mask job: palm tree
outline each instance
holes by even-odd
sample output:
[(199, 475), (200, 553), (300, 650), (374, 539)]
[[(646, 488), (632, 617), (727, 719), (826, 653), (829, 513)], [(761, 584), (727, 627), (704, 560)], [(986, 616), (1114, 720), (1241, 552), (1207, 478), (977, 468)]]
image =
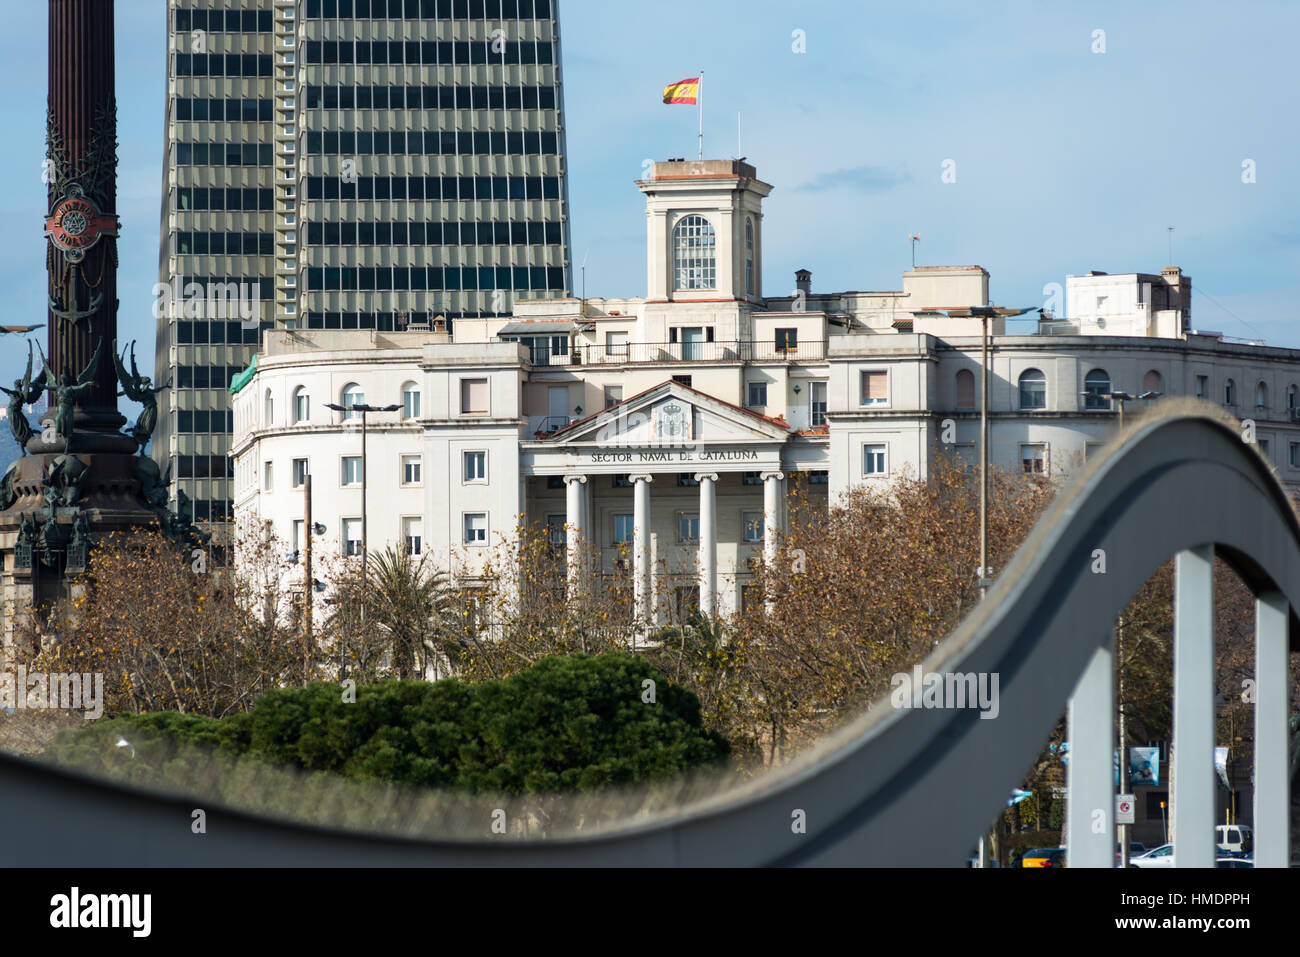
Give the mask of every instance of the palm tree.
[[(454, 602), (447, 574), (432, 567), (427, 556), (413, 557), (405, 547), (390, 546), (371, 560), (366, 591), (367, 618), (370, 626), (383, 635), (393, 670), (399, 679), (417, 677), (428, 669), (430, 656), (443, 657), (454, 663), (458, 646), (451, 636), (450, 619)], [(422, 666), (417, 670), (417, 658)]]

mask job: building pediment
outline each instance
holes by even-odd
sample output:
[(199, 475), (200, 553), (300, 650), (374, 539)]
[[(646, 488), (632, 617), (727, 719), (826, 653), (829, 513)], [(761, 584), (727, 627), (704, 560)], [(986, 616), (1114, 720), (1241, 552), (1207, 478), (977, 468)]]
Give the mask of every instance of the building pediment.
[(792, 432), (786, 423), (727, 403), (685, 385), (670, 381), (625, 400), (556, 434), (547, 444), (557, 448), (629, 448), (644, 449), (690, 447), (770, 446), (783, 444)]

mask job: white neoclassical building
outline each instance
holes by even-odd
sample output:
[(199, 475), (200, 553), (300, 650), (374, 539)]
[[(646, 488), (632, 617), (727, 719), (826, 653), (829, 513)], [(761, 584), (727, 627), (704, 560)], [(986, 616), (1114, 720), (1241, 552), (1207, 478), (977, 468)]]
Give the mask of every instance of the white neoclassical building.
[[(305, 534), (304, 476), (312, 474), (314, 522), (325, 525), (316, 547), (354, 555), (362, 549), (362, 442), (359, 413), (332, 411), (326, 405), (400, 405), (400, 411), (368, 414), (366, 443), (368, 539), (371, 551), (399, 542), (461, 575), (472, 576), (476, 557), (526, 522), (546, 525), (556, 542), (571, 545), (571, 572), (630, 582), (642, 612), (657, 614), (673, 600), (728, 614), (750, 602), (754, 562), (775, 547), (793, 485), (814, 502), (831, 502), (855, 484), (888, 481), (903, 469), (922, 477), (944, 443), (977, 451), (982, 322), (968, 311), (989, 304), (989, 273), (979, 266), (913, 268), (891, 292), (818, 293), (801, 269), (792, 294), (769, 298), (762, 293), (763, 203), (772, 191), (744, 161), (659, 162), (638, 186), (647, 198), (647, 297), (518, 302), (510, 315), (396, 332), (281, 329), (265, 333), (253, 369), (234, 384), (236, 520), (265, 522), (297, 552)], [(1069, 315), (1042, 319), (1035, 334), (1007, 334), (1003, 318), (990, 319), (990, 459), (1003, 467), (1053, 475), (1088, 457), (1117, 427), (1112, 392), (1200, 396), (1254, 422), (1261, 448), (1288, 484), (1300, 487), (1300, 352), (1228, 341), (1190, 330), (1190, 279), (1173, 266), (1159, 275), (1089, 276), (1069, 280)], [(671, 593), (653, 592), (651, 567), (668, 569)]]

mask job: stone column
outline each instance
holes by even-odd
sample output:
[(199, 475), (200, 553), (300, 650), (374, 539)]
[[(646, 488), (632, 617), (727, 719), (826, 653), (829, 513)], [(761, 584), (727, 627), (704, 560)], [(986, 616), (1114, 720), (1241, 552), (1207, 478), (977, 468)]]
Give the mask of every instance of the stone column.
[(650, 505), (649, 487), (654, 477), (647, 473), (628, 476), (634, 485), (634, 537), (633, 560), (633, 591), (635, 615), (644, 622), (649, 619), (651, 610)]
[(699, 482), (700, 504), (698, 567), (699, 575), (699, 609), (704, 616), (712, 617), (717, 614), (717, 564), (716, 491), (717, 473), (698, 473), (694, 478)]
[(583, 555), (587, 545), (584, 517), (584, 487), (587, 482), (587, 476), (565, 476), (566, 492), (566, 547), (567, 573), (569, 593), (572, 598), (580, 586), (584, 575), (584, 560)]
[(764, 483), (764, 527), (763, 556), (765, 564), (770, 566), (775, 562), (780, 528), (781, 504), (784, 488), (784, 474), (780, 472), (764, 472), (761, 476)]

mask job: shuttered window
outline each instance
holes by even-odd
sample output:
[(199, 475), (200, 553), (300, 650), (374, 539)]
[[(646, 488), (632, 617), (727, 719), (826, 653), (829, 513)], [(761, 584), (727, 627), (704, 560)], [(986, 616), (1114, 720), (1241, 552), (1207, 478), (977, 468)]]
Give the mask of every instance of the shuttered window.
[(489, 405), (488, 379), (462, 379), (461, 384), (461, 414), (489, 414)]
[(861, 375), (861, 405), (886, 405), (888, 401), (888, 373), (883, 371), (863, 371)]

